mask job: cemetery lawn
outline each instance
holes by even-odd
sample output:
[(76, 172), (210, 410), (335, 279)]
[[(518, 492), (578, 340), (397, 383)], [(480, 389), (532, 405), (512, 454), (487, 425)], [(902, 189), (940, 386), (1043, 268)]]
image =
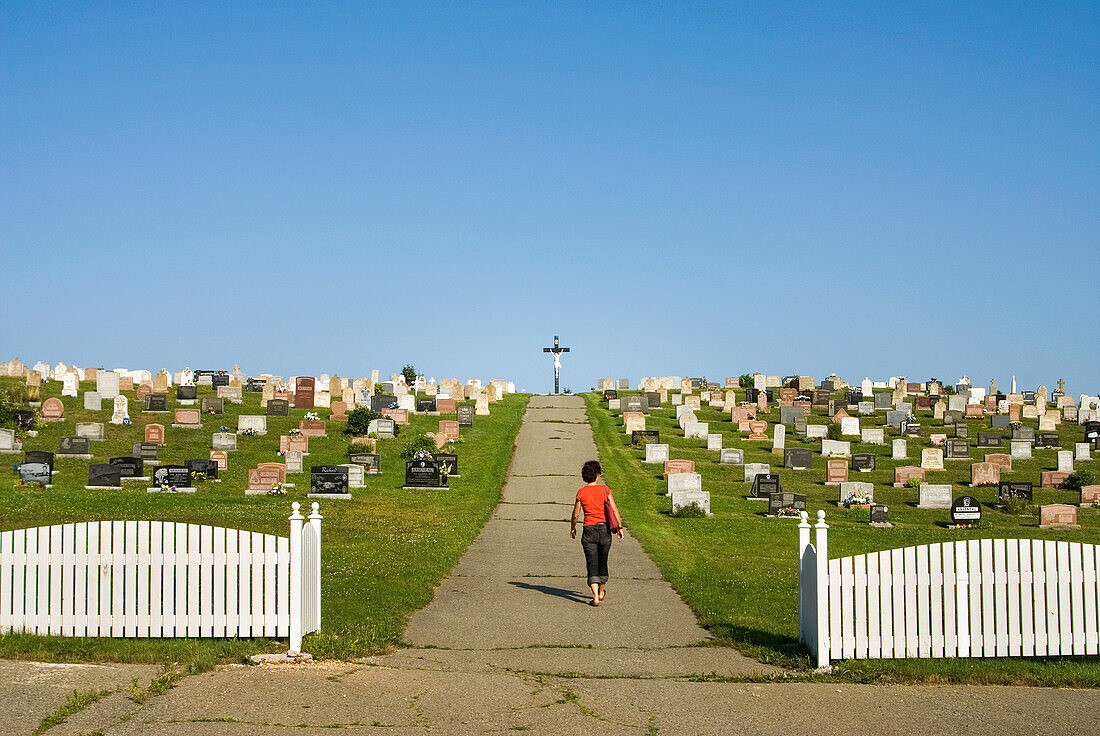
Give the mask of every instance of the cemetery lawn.
[[(400, 645), (409, 615), (431, 601), (435, 587), (450, 571), (496, 507), (529, 395), (513, 394), (491, 405), (491, 417), (476, 417), (473, 428), (463, 428), (456, 449), (461, 477), (450, 479), (450, 489), (403, 491), (404, 471), (400, 450), (414, 434), (437, 430), (438, 421), (455, 416), (412, 415), (398, 438), (378, 440), (382, 474), (365, 476), (365, 488), (351, 489), (352, 500), (319, 500), (322, 523), (322, 630), (306, 636), (302, 648), (316, 657), (351, 659), (379, 653)], [(350, 437), (342, 434), (344, 423), (328, 421), (326, 437), (311, 437), (303, 474), (288, 474), (287, 482), (296, 485), (283, 496), (246, 496), (247, 471), (262, 462), (280, 462), (279, 437), (297, 424), (307, 411), (291, 409), (289, 417), (268, 417), (265, 436), (240, 436), (219, 482), (202, 481), (194, 494), (147, 493), (148, 482), (126, 481), (121, 490), (86, 490), (89, 464), (131, 454), (131, 444), (143, 440), (145, 423), (164, 424), (166, 444), (160, 450), (158, 463), (209, 457), (212, 434), (222, 425), (236, 429), (239, 414), (264, 414), (259, 393), (243, 392), (243, 404), (225, 403), (225, 415), (202, 415), (202, 429), (172, 428), (171, 414), (144, 413), (134, 391), (127, 392), (131, 426), (105, 425), (105, 441), (92, 443), (92, 461), (56, 457), (52, 489), (15, 490), (18, 477), (12, 467), (23, 455), (0, 456), (0, 530), (95, 520), (143, 519), (207, 524), (287, 536), (291, 503), (298, 500), (308, 514), (309, 465), (346, 463)], [(178, 663), (194, 670), (257, 653), (286, 651), (287, 640), (241, 639), (131, 639), (85, 638), (0, 634), (0, 657), (49, 661), (110, 661)], [(99, 412), (83, 410), (83, 392), (95, 389), (94, 382), (83, 382), (78, 398), (64, 397), (64, 422), (36, 423), (38, 437), (22, 437), (25, 449), (57, 452), (60, 437), (74, 434), (74, 421), (107, 422), (111, 415), (109, 400)], [(42, 386), (42, 399), (60, 395), (61, 382), (50, 382)], [(199, 386), (199, 398), (215, 395), (209, 386)], [(169, 390), (169, 410), (177, 408), (174, 388)], [(331, 410), (318, 407), (319, 418), (326, 419)], [(14, 385), (16, 379), (1, 378), (0, 385)]]
[[(744, 483), (742, 465), (718, 465), (718, 451), (707, 451), (705, 440), (685, 440), (670, 403), (649, 410), (645, 429), (660, 431), (660, 442), (670, 444), (670, 458), (692, 460), (711, 499), (712, 516), (705, 518), (672, 518), (661, 464), (644, 464), (644, 446), (632, 447), (618, 412), (612, 413), (599, 393), (584, 393), (607, 484), (612, 488), (626, 525), (720, 646), (733, 646), (762, 662), (793, 668), (792, 676), (862, 682), (939, 682), (1100, 687), (1100, 657), (965, 659), (854, 660), (834, 662), (832, 678), (812, 672), (816, 664), (798, 640), (797, 519), (765, 518), (766, 502), (746, 500), (752, 483)], [(1083, 508), (1079, 512), (1080, 531), (1039, 530), (1037, 509), (1029, 516), (1012, 516), (997, 507), (997, 488), (969, 487), (970, 462), (948, 460), (943, 471), (928, 471), (929, 483), (953, 483), (953, 496), (972, 495), (983, 505), (983, 529), (948, 530), (949, 511), (916, 509), (917, 489), (892, 487), (894, 466), (920, 464), (920, 448), (930, 446), (929, 433), (946, 431), (927, 411), (915, 412), (922, 423), (921, 438), (909, 437), (909, 460), (892, 461), (890, 441), (899, 434), (888, 428), (885, 446), (863, 445), (853, 438), (853, 452), (875, 453), (876, 471), (850, 473), (850, 480), (875, 482), (875, 502), (888, 505), (892, 528), (870, 528), (868, 511), (838, 507), (839, 487), (825, 485), (825, 463), (819, 448), (788, 429), (786, 447), (814, 447), (813, 469), (797, 471), (783, 468), (783, 457), (771, 454), (772, 425), (778, 421), (778, 407), (774, 404), (758, 417), (769, 421), (768, 442), (747, 442), (727, 413), (705, 406), (695, 414), (714, 433), (722, 433), (724, 447), (744, 448), (744, 461), (767, 463), (781, 476), (783, 490), (806, 494), (810, 519), (823, 509), (829, 526), (829, 554), (831, 558), (921, 544), (990, 537), (1022, 537), (1100, 543), (1100, 510)], [(1077, 491), (1039, 489), (1039, 471), (1056, 469), (1055, 449), (1036, 449), (1032, 460), (1013, 460), (1013, 472), (1002, 473), (1005, 480), (1034, 481), (1034, 504), (1079, 503)], [(989, 431), (989, 419), (970, 421), (970, 450), (975, 463), (989, 450), (976, 448), (977, 430)], [(1083, 427), (1064, 421), (1059, 428), (1063, 449), (1084, 438)], [(884, 412), (860, 419), (863, 427), (883, 426)], [(1076, 461), (1076, 466), (1100, 475), (1100, 460)], [(829, 424), (823, 411), (814, 408), (808, 424)], [(637, 392), (619, 392), (620, 398)]]

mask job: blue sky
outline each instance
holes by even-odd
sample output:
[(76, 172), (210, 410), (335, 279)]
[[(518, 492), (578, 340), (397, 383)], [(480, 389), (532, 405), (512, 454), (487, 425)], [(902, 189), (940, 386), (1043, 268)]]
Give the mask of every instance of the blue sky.
[(431, 377), (508, 377), (532, 391), (552, 388), (552, 362), (541, 350), (557, 333), (573, 351), (563, 359), (562, 386), (587, 390), (600, 376), (786, 374), (929, 378), (1053, 384), (1062, 376), (1073, 393), (1100, 391), (1100, 343), (1093, 323), (1100, 308), (1100, 6), (1093, 3), (792, 4), (760, 3), (5, 3), (0, 6), (0, 248), (8, 292), (0, 332), (1, 358), (149, 368), (242, 368), (248, 372), (388, 374), (410, 361)]

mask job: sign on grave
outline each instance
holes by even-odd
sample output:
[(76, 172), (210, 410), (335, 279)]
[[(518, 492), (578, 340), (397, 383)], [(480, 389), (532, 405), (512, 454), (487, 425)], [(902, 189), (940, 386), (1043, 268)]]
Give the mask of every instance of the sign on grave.
[(144, 411), (149, 412), (168, 412), (168, 398), (166, 394), (150, 394), (144, 398)]
[(109, 460), (110, 464), (115, 465), (119, 468), (121, 478), (138, 478), (144, 476), (144, 461), (139, 457), (116, 457)]
[(91, 452), (91, 447), (89, 437), (70, 436), (68, 437), (61, 437), (59, 443), (59, 455), (89, 455)]
[(422, 458), (406, 461), (405, 482), (405, 488), (429, 488), (446, 487), (446, 478), (441, 474), (439, 466), (434, 460)]
[(314, 409), (315, 387), (315, 379), (312, 377), (298, 377), (295, 384), (294, 404), (296, 409)]
[(806, 510), (806, 495), (787, 492), (774, 492), (767, 497), (769, 502), (768, 515), (775, 516), (786, 509), (792, 509), (797, 512)]
[(1025, 500), (1030, 502), (1033, 498), (1033, 484), (1030, 482), (1014, 481), (1001, 481), (999, 484), (999, 498), (1003, 502), (1010, 498), (1016, 498)]
[(773, 494), (784, 492), (779, 474), (763, 473), (759, 473), (754, 476), (752, 488), (750, 492), (751, 497), (764, 499), (769, 497)]
[(52, 474), (54, 467), (54, 453), (46, 451), (26, 451), (24, 454), (24, 463), (43, 463), (49, 466)]
[(158, 459), (158, 451), (161, 444), (146, 441), (134, 443), (132, 445), (131, 455), (142, 460), (144, 462), (156, 462)]
[(724, 465), (737, 464), (743, 464), (743, 450), (739, 448), (724, 448), (720, 450), (719, 459), (719, 463)]
[(203, 459), (188, 459), (185, 464), (190, 473), (202, 473), (211, 479), (216, 479), (218, 474), (218, 466), (217, 462), (209, 459)]
[(812, 468), (812, 452), (810, 448), (798, 448), (785, 448), (783, 453), (784, 457), (784, 467), (790, 469), (804, 470)]
[(224, 413), (224, 405), (225, 399), (221, 397), (202, 397), (200, 405), (200, 410), (203, 415), (219, 415)]
[(180, 465), (164, 465), (155, 467), (152, 476), (152, 480), (154, 487), (173, 486), (177, 488), (191, 488), (191, 479), (190, 472), (186, 466)]
[(1077, 520), (1077, 507), (1067, 504), (1051, 504), (1040, 507), (1040, 528), (1052, 528), (1075, 529), (1079, 528)]
[(856, 453), (852, 455), (851, 465), (851, 469), (863, 472), (875, 471), (876, 466), (876, 455), (869, 453)]
[(660, 442), (659, 430), (633, 430), (631, 433), (631, 442), (632, 446), (636, 446), (648, 444), (656, 444)]
[(219, 471), (223, 471), (228, 469), (228, 454), (226, 451), (214, 450), (209, 453), (210, 459), (217, 464)]
[(980, 505), (977, 500), (970, 496), (963, 496), (954, 500), (951, 505), (951, 517), (953, 522), (957, 524), (971, 524), (979, 522), (982, 514)]
[(18, 467), (18, 472), (21, 484), (36, 483), (40, 483), (47, 486), (51, 484), (51, 473), (50, 466), (45, 463), (33, 463), (23, 462)]
[(341, 495), (347, 495), (349, 487), (348, 468), (337, 465), (311, 466), (310, 494)]

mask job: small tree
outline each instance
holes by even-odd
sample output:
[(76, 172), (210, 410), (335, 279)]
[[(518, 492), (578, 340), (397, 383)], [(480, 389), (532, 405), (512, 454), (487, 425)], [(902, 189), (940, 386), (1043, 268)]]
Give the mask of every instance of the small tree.
[(403, 366), (401, 372), (404, 377), (407, 386), (412, 387), (416, 381), (417, 377), (417, 371), (413, 364), (410, 363)]
[(348, 418), (344, 433), (350, 435), (367, 435), (371, 420), (382, 418), (381, 413), (373, 410), (368, 407), (360, 407), (346, 413)]
[(739, 378), (739, 386), (742, 388), (750, 388), (754, 386), (754, 380), (752, 374), (742, 374)]

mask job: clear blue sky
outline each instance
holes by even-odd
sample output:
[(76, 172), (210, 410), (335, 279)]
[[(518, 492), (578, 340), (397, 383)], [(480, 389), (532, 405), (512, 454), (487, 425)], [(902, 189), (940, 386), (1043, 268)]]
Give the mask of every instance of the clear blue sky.
[(563, 359), (562, 386), (587, 390), (599, 376), (727, 375), (751, 372), (959, 378), (1052, 385), (1063, 376), (1071, 393), (1100, 391), (1100, 297), (1100, 3), (799, 3), (3, 3), (0, 7), (0, 242), (5, 288), (0, 357), (114, 367), (227, 368), (238, 362), (247, 372), (389, 374), (410, 361), (431, 377), (509, 377), (531, 391), (552, 388), (552, 360), (540, 351), (557, 334), (574, 351)]

